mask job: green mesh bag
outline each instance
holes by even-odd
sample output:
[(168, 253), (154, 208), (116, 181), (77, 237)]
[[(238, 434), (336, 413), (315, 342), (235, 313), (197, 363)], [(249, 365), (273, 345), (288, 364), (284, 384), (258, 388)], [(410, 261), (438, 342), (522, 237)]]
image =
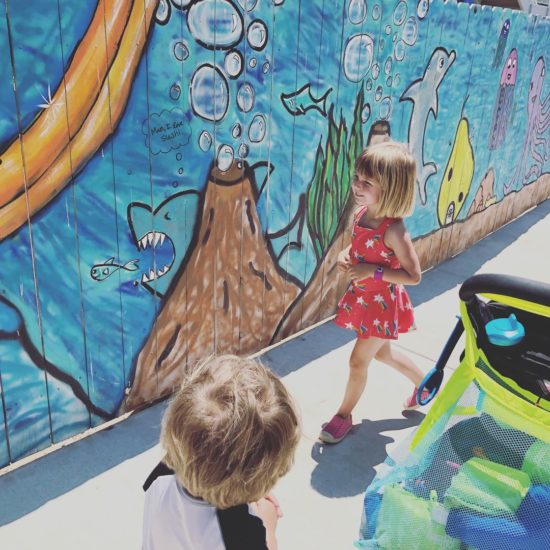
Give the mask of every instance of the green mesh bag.
[[(460, 364), (437, 396), (421, 424), (393, 448), (390, 456), (377, 469), (377, 475), (366, 490), (357, 548), (397, 550), (456, 548), (475, 548), (481, 550), (549, 550), (550, 543), (550, 397), (544, 394), (545, 384), (538, 384), (545, 371), (544, 358), (550, 354), (550, 285), (533, 284), (525, 279), (481, 275), (468, 279), (461, 288), (461, 324), (466, 334), (465, 347)], [(525, 327), (525, 337), (520, 346), (503, 350), (489, 344), (484, 331), (484, 323), (495, 316), (506, 317), (512, 312)], [(533, 368), (528, 359), (534, 355), (538, 362)], [(439, 388), (426, 387), (433, 396)], [(453, 350), (446, 350), (444, 365)]]

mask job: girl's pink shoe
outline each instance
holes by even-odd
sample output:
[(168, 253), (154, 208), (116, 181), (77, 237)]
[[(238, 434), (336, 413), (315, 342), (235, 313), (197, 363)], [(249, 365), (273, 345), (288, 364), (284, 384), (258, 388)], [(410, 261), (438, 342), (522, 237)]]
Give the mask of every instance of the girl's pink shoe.
[[(422, 405), (417, 404), (416, 397), (418, 390), (419, 389), (415, 387), (413, 392), (410, 397), (403, 402), (402, 406), (403, 410), (413, 410), (418, 408)], [(429, 394), (429, 390), (422, 390), (422, 399), (428, 398)]]
[(348, 418), (344, 418), (338, 415), (334, 415), (328, 423), (323, 425), (322, 430), (318, 438), (325, 443), (334, 444), (338, 443), (344, 439), (351, 429), (353, 424), (351, 414)]

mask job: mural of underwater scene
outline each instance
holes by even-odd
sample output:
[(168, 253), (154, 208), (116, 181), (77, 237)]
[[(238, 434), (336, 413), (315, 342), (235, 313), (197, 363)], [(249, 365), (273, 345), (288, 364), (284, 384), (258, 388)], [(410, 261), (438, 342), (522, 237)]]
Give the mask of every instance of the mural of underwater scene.
[(344, 280), (333, 271), (335, 257), (349, 237), (345, 226), (353, 207), (348, 194), (355, 160), (365, 146), (388, 137), (407, 143), (417, 163), (417, 203), (407, 223), (425, 267), (443, 260), (549, 195), (550, 139), (549, 20), (507, 10), (430, 0), (145, 0), (141, 1), (7, 0), (0, 7), (0, 254), (4, 272), (0, 284), (0, 467), (167, 394), (177, 386), (184, 365), (212, 352), (251, 353), (332, 313)]

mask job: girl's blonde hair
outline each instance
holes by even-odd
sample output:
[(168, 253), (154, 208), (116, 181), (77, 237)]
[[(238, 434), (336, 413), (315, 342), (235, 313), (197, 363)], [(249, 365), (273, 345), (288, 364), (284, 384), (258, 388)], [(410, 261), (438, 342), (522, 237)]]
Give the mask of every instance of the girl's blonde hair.
[(410, 215), (414, 208), (416, 172), (416, 165), (414, 159), (407, 149), (405, 145), (394, 141), (387, 141), (369, 146), (358, 157), (355, 164), (355, 171), (361, 178), (374, 180), (380, 185), (381, 193), (379, 203), (379, 215), (389, 217), (405, 217)]
[(165, 463), (174, 470), (179, 481), (188, 492), (218, 508), (225, 508), (258, 500), (266, 495), (280, 477), (287, 473), (293, 464), (294, 454), (300, 435), (298, 416), (289, 394), (281, 381), (267, 369), (256, 361), (231, 355), (223, 355), (205, 361), (187, 373), (180, 389), (171, 402), (163, 419), (161, 442), (166, 452)]

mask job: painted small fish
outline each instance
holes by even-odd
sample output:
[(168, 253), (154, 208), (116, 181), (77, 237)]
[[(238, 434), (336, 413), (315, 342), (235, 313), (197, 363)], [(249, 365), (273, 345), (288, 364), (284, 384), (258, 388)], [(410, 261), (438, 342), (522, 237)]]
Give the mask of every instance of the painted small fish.
[(327, 90), (320, 98), (315, 98), (311, 93), (310, 84), (306, 84), (297, 91), (287, 94), (282, 93), (280, 97), (284, 107), (291, 115), (296, 116), (305, 115), (307, 111), (315, 109), (319, 111), (323, 116), (327, 116), (326, 103), (326, 99), (332, 90), (332, 87)]
[(109, 277), (119, 269), (123, 269), (127, 271), (135, 271), (139, 269), (138, 263), (138, 259), (131, 260), (125, 264), (119, 264), (114, 262), (114, 257), (111, 257), (103, 263), (95, 264), (90, 271), (90, 276), (97, 281), (103, 281)]

